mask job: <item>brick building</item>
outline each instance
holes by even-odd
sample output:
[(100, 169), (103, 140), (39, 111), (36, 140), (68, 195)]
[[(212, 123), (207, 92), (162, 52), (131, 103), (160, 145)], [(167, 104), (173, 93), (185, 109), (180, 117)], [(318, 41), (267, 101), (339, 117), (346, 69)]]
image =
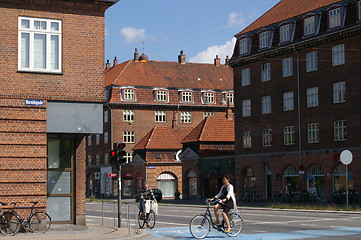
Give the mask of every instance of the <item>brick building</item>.
[[(349, 0), (282, 0), (258, 19), (236, 35), (237, 41), (232, 59), (229, 64), (234, 69), (235, 95), (237, 101), (235, 106), (236, 154), (236, 191), (244, 194), (248, 191), (256, 191), (261, 199), (269, 199), (276, 193), (284, 189), (308, 191), (315, 186), (322, 201), (330, 200), (332, 192), (343, 191), (347, 188), (345, 184), (348, 175), (350, 190), (361, 191), (361, 177), (360, 106), (359, 102), (361, 86), (359, 82), (360, 71), (361, 47), (361, 1)], [(345, 166), (339, 162), (339, 155), (345, 148), (352, 151), (354, 158), (349, 167), (350, 172), (346, 175)]]
[(0, 140), (0, 201), (7, 202), (19, 201), (22, 207), (30, 206), (29, 201), (39, 200), (39, 208), (46, 209), (54, 221), (85, 225), (85, 186), (86, 178), (85, 135), (103, 132), (102, 121), (104, 96), (103, 91), (104, 27), (104, 11), (118, 0), (47, 0), (0, 0), (0, 80)]
[(89, 136), (87, 143), (87, 155), (88, 159), (87, 172), (87, 180), (88, 192), (98, 196), (108, 196), (117, 195), (116, 188), (116, 182), (108, 178), (106, 174), (117, 171), (109, 164), (109, 152), (114, 143), (124, 141), (127, 145), (126, 150), (129, 164), (132, 159), (132, 148), (154, 127), (166, 126), (171, 127), (174, 119), (179, 122), (179, 129), (186, 128), (193, 128), (208, 115), (223, 115), (227, 107), (226, 101), (233, 105), (233, 71), (229, 66), (221, 65), (220, 60), (217, 56), (212, 64), (186, 63), (186, 56), (181, 52), (176, 62), (150, 61), (145, 54), (139, 55), (136, 50), (134, 59), (118, 64), (116, 58), (112, 67), (107, 62), (105, 73), (105, 87), (106, 103), (104, 107), (104, 134)]

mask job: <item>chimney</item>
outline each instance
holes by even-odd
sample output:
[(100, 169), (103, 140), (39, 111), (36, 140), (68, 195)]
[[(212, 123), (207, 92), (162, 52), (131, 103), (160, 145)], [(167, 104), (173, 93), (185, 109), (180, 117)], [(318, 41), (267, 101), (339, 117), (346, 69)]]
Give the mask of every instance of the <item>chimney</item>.
[(186, 62), (186, 57), (184, 53), (183, 55), (183, 50), (181, 50), (180, 53), (180, 55), (178, 55), (178, 62), (181, 64), (185, 64)]
[(114, 57), (113, 63), (113, 67), (118, 64), (118, 61), (116, 57)]
[(227, 54), (225, 61), (226, 66), (227, 65), (229, 61), (229, 58)]
[(110, 63), (108, 59), (105, 66), (105, 70), (109, 69), (110, 67)]
[(137, 48), (135, 48), (134, 56), (134, 60), (135, 62), (139, 62), (139, 54)]
[(228, 105), (226, 112), (226, 118), (229, 120), (233, 120), (233, 115), (232, 110)]
[(216, 67), (220, 67), (220, 59), (217, 54), (216, 57), (214, 60), (214, 64)]
[(178, 131), (179, 129), (178, 113), (178, 111), (173, 111), (172, 127), (172, 128), (174, 131)]

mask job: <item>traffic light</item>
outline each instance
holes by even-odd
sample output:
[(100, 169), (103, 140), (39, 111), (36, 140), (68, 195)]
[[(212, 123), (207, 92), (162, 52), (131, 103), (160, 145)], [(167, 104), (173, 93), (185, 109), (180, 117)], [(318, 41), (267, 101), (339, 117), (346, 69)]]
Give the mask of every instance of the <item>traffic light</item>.
[(126, 153), (127, 152), (123, 149), (126, 147), (126, 144), (122, 142), (118, 142), (116, 145), (116, 152), (118, 164), (120, 164), (121, 165), (126, 163), (126, 157), (125, 159)]
[(117, 163), (117, 152), (115, 150), (111, 150), (109, 156), (110, 154), (110, 162), (112, 165), (116, 165)]

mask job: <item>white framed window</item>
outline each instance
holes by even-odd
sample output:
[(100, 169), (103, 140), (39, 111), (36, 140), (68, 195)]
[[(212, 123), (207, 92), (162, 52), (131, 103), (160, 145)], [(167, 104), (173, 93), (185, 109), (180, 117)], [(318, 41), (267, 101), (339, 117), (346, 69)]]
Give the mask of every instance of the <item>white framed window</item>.
[(252, 147), (252, 143), (250, 142), (252, 142), (251, 133), (250, 131), (245, 131), (242, 133), (243, 141), (243, 148), (250, 148)]
[(271, 65), (270, 63), (266, 63), (261, 65), (261, 81), (263, 82), (271, 80)]
[(319, 143), (320, 136), (319, 135), (319, 123), (310, 123), (312, 124), (308, 124), (307, 129), (308, 127), (308, 143)]
[(92, 135), (88, 135), (87, 138), (87, 142), (88, 144), (86, 145), (91, 146), (92, 145), (92, 141), (91, 143), (92, 139)]
[(306, 72), (309, 72), (318, 70), (318, 62), (317, 51), (313, 51), (313, 52), (306, 53)]
[(244, 86), (250, 85), (250, 68), (245, 68), (247, 69), (242, 69), (241, 72), (241, 85)]
[(340, 44), (332, 47), (332, 66), (334, 66), (341, 65), (345, 63), (345, 46), (344, 44)]
[(240, 53), (241, 55), (245, 54), (249, 52), (249, 45), (248, 41), (249, 42), (248, 38), (243, 38), (239, 40)]
[(262, 99), (262, 114), (270, 114), (272, 112), (271, 101), (271, 96), (263, 96)]
[(202, 92), (202, 100), (203, 104), (214, 104), (215, 102), (215, 96), (214, 92)]
[(133, 157), (131, 152), (126, 152), (125, 157), (124, 155), (125, 163), (129, 163), (133, 161), (132, 160)]
[(168, 100), (168, 91), (166, 90), (156, 90), (156, 101), (159, 102), (167, 102)]
[(304, 28), (304, 36), (306, 36), (311, 35), (316, 33), (316, 18), (315, 16), (312, 16), (308, 17), (303, 20)]
[(343, 81), (341, 82), (333, 83), (333, 103), (341, 103), (346, 102), (346, 88), (345, 81)]
[(329, 29), (341, 26), (342, 21), (341, 20), (341, 7), (339, 7), (328, 11), (329, 19)]
[(314, 87), (312, 88), (308, 88), (307, 91), (307, 107), (315, 107), (319, 105), (318, 100), (318, 87)]
[(290, 58), (282, 59), (282, 76), (285, 77), (292, 76), (293, 74), (293, 59), (291, 56)]
[(104, 144), (107, 144), (109, 140), (109, 133), (108, 132), (104, 132)]
[(100, 158), (99, 154), (96, 154), (96, 165), (99, 166), (100, 164)]
[(251, 116), (251, 100), (249, 99), (245, 100), (243, 100), (242, 103), (242, 117), (247, 117)]
[(223, 93), (223, 99), (226, 103), (230, 103), (228, 104), (232, 105), (234, 104), (234, 93), (232, 92), (227, 92)]
[(125, 89), (121, 89), (121, 100), (126, 101), (134, 101), (136, 100), (135, 89), (133, 88), (123, 88)]
[(283, 111), (289, 111), (294, 110), (294, 97), (293, 92), (286, 92), (284, 93), (283, 94)]
[(287, 24), (280, 26), (279, 30), (280, 32), (280, 43), (282, 43), (287, 42), (291, 40), (291, 37), (290, 24)]
[(25, 71), (51, 72), (56, 73), (60, 73), (62, 70), (61, 66), (62, 52), (62, 21), (60, 20), (40, 18), (26, 17), (19, 17), (18, 29), (19, 33), (18, 40), (18, 69)]
[(181, 112), (181, 123), (191, 123), (192, 121), (192, 116), (191, 112)]
[(347, 124), (346, 120), (339, 120), (334, 122), (334, 141), (343, 141), (347, 140), (346, 135), (346, 130)]
[(135, 143), (135, 132), (131, 131), (124, 131), (123, 134), (123, 142), (126, 143)]
[(105, 153), (104, 156), (104, 165), (109, 165), (109, 153)]
[(192, 103), (193, 101), (193, 93), (190, 91), (182, 91), (181, 94), (181, 102), (184, 103)]
[(166, 122), (166, 111), (155, 111), (155, 122)]
[(203, 112), (203, 118), (205, 118), (209, 116), (213, 116), (216, 114), (213, 112)]
[(110, 122), (109, 121), (109, 112), (108, 111), (104, 111), (104, 123)]
[(132, 110), (123, 110), (123, 122), (134, 122), (135, 116), (134, 111)]
[(260, 49), (267, 48), (270, 46), (269, 31), (264, 31), (259, 34), (259, 47)]
[(264, 147), (268, 147), (272, 146), (272, 129), (263, 129), (262, 132), (262, 146)]
[(287, 126), (285, 127), (284, 128), (284, 145), (294, 145), (295, 141), (294, 143), (294, 126)]
[(97, 146), (98, 145), (100, 144), (100, 134), (96, 134), (96, 142), (95, 140)]

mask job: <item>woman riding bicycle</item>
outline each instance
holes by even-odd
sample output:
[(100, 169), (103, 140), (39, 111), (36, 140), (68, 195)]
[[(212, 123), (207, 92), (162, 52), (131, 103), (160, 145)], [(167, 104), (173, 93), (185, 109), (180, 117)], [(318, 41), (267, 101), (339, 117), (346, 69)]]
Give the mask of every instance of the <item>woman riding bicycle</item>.
[(210, 199), (210, 201), (214, 201), (216, 199), (220, 199), (219, 203), (215, 204), (214, 209), (214, 211), (216, 219), (215, 223), (219, 225), (219, 218), (218, 213), (219, 209), (223, 209), (222, 215), (225, 222), (228, 228), (224, 231), (228, 233), (231, 229), (229, 221), (228, 216), (229, 211), (233, 208), (236, 207), (236, 202), (234, 194), (234, 188), (232, 184), (230, 184), (230, 181), (228, 176), (224, 175), (223, 178), (223, 184), (225, 184), (221, 187), (220, 191), (214, 198)]

